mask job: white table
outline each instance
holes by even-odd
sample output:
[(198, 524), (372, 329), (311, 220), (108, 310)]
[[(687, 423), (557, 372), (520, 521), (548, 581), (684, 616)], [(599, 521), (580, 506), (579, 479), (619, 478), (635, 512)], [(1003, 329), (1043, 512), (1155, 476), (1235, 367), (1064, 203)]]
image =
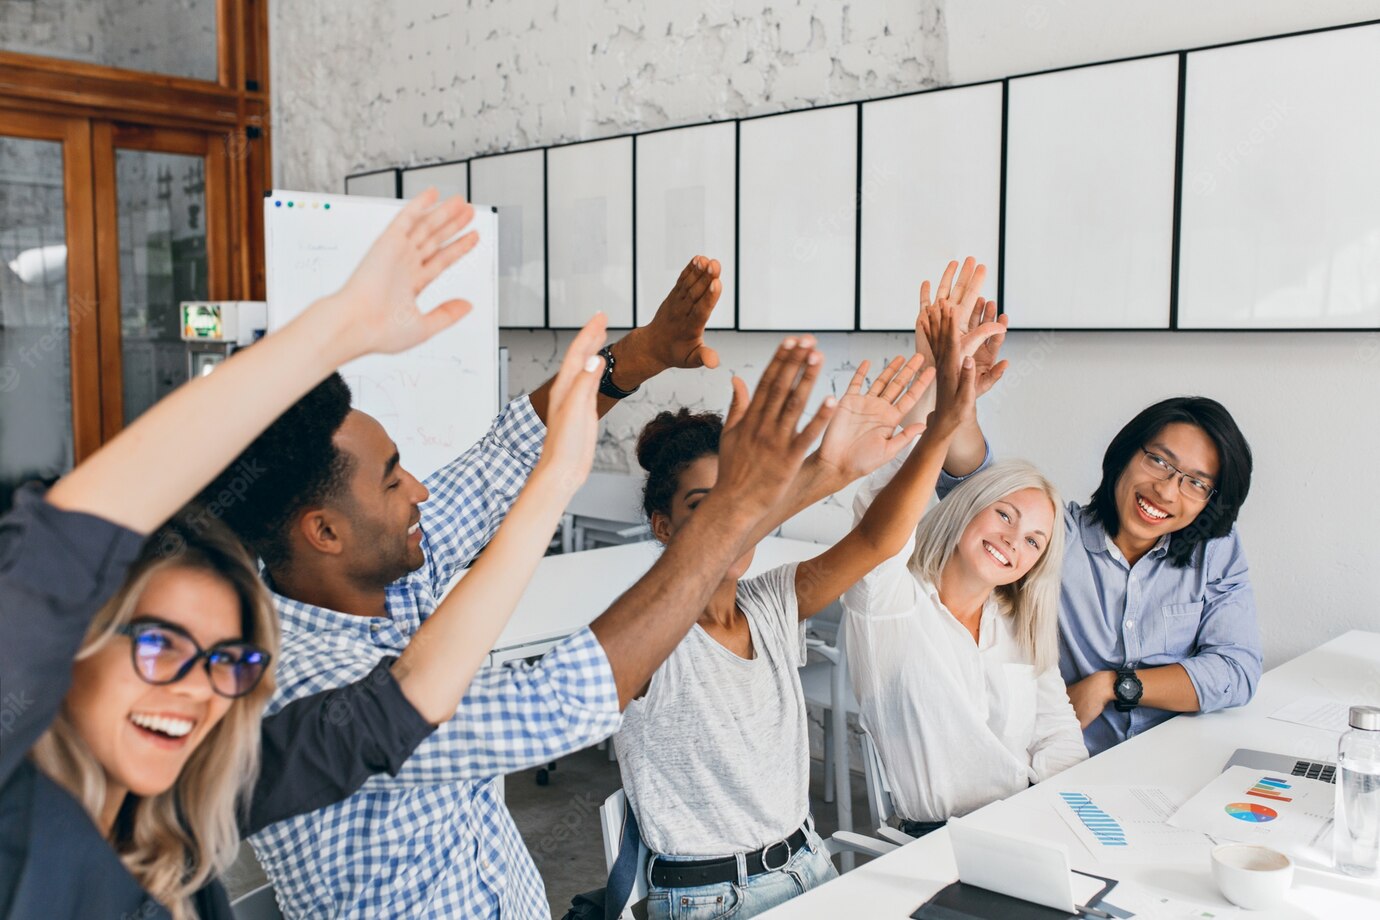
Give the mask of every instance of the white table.
[[(1216, 890), (1207, 861), (1199, 867), (1113, 864), (1097, 862), (1044, 800), (1042, 792), (1098, 784), (1157, 785), (1195, 791), (1216, 777), (1234, 750), (1243, 747), (1335, 761), (1337, 734), (1267, 718), (1299, 695), (1324, 695), (1343, 686), (1359, 700), (1380, 695), (1380, 633), (1354, 630), (1264, 674), (1255, 698), (1247, 707), (1205, 715), (1178, 716), (1039, 785), (977, 811), (970, 818), (976, 825), (1065, 844), (1074, 868), (1140, 884), (1204, 904), (1231, 907)], [(947, 830), (943, 828), (763, 915), (771, 919), (865, 917), (869, 920), (902, 920), (958, 875)], [(1242, 919), (1311, 918), (1380, 918), (1380, 884), (1329, 873), (1299, 870), (1285, 906), (1266, 912), (1242, 912)]]

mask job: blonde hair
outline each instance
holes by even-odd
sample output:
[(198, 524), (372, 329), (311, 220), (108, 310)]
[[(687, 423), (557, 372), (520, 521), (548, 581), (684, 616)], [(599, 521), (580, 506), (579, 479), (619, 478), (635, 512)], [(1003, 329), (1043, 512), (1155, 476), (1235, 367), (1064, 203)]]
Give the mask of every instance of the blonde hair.
[[(251, 693), (233, 700), (225, 714), (190, 755), (171, 789), (134, 802), (133, 819), (122, 829), (118, 819), (111, 842), (129, 871), (149, 894), (168, 908), (177, 920), (193, 920), (192, 894), (231, 866), (239, 848), (238, 813), (247, 804), (258, 775), (261, 715), (275, 687), (271, 666)], [(119, 591), (99, 610), (88, 629), (76, 660), (90, 657), (114, 637), (116, 628), (130, 621), (149, 582), (159, 572), (180, 568), (208, 572), (226, 581), (240, 599), (243, 636), (276, 657), (280, 646), (277, 619), (268, 593), (249, 554), (225, 526), (205, 512), (185, 512), (150, 537)], [(107, 794), (106, 771), (79, 733), (64, 707), (29, 754), (37, 766), (75, 797), (98, 823)]]
[(1061, 518), (1061, 500), (1055, 487), (1031, 464), (1016, 459), (996, 463), (965, 480), (923, 518), (917, 530), (916, 549), (910, 563), (911, 572), (918, 578), (938, 587), (940, 577), (966, 527), (983, 509), (1019, 490), (1031, 488), (1040, 490), (1050, 501), (1054, 510), (1054, 525), (1044, 552), (1028, 572), (1011, 585), (997, 586), (994, 590), (1003, 614), (1013, 617), (1019, 641), (1039, 674), (1058, 663), (1057, 620), (1065, 531)]

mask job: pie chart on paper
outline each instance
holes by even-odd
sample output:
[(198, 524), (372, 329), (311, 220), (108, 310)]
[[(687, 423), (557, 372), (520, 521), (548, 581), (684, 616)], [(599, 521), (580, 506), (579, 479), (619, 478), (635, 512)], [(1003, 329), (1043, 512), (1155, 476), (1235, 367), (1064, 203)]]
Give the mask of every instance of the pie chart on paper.
[(1225, 806), (1226, 813), (1237, 820), (1253, 823), (1263, 823), (1272, 821), (1278, 818), (1278, 812), (1266, 806), (1250, 803), (1233, 803)]

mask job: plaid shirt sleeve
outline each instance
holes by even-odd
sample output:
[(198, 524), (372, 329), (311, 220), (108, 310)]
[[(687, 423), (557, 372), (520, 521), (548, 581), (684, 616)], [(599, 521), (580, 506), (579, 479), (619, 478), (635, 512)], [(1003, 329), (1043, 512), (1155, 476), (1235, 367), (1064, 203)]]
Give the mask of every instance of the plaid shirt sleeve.
[(513, 400), (499, 415), (484, 438), (424, 481), (431, 496), (422, 507), (422, 524), (433, 590), (441, 594), (460, 569), (468, 564), (493, 535), (523, 487), (539, 457), (547, 429), (525, 395)]
[(535, 663), (485, 668), (476, 675), (454, 716), (419, 745), (396, 776), (377, 775), (368, 782), (369, 788), (426, 785), (491, 778), (541, 765), (601, 741), (618, 730), (621, 720), (617, 688), (608, 659), (593, 632), (586, 627), (573, 635)]

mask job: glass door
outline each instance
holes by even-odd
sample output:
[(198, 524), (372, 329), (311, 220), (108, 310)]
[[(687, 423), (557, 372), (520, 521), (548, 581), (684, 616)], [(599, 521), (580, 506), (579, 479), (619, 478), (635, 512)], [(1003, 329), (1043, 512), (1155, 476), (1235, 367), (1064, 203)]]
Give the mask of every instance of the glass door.
[(228, 286), (226, 205), (228, 197), (225, 144), (214, 134), (156, 128), (96, 125), (97, 171), (108, 170), (112, 181), (98, 181), (98, 245), (101, 257), (101, 288), (105, 328), (118, 329), (118, 336), (105, 336), (102, 341), (106, 399), (104, 406), (105, 437), (111, 436), (188, 378), (187, 350), (180, 337), (179, 305), (183, 301), (225, 298)]
[(90, 125), (84, 120), (0, 110), (0, 508), (8, 507), (14, 490), (26, 480), (55, 478), (97, 448), (102, 437), (98, 358), (97, 295), (92, 216)]

